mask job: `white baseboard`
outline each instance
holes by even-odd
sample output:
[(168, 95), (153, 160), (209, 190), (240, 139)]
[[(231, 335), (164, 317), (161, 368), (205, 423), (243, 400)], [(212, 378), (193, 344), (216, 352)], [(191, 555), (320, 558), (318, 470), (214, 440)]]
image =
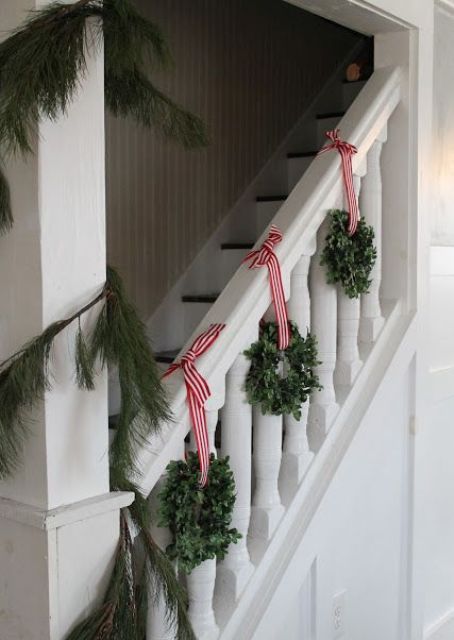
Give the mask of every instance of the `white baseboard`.
[(445, 614), (440, 620), (426, 628), (424, 634), (424, 640), (454, 640), (454, 609)]

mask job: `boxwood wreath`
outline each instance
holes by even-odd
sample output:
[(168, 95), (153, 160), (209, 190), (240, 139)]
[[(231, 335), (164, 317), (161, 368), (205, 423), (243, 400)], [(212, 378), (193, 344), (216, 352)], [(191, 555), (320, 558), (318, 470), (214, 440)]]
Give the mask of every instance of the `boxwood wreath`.
[(314, 367), (320, 364), (317, 358), (317, 339), (308, 332), (306, 338), (302, 337), (295, 323), (290, 322), (291, 336), (288, 348), (284, 350), (278, 350), (278, 330), (275, 322), (264, 323), (261, 327), (259, 340), (251, 345), (244, 353), (251, 362), (245, 385), (248, 400), (251, 405), (260, 405), (263, 414), (280, 415), (293, 415), (296, 420), (301, 419), (301, 405), (307, 401), (312, 391), (321, 388), (318, 377), (314, 372)]
[(330, 217), (329, 228), (321, 258), (321, 265), (326, 266), (326, 277), (329, 284), (340, 284), (348, 297), (352, 299), (357, 298), (362, 294), (368, 293), (371, 282), (370, 275), (376, 260), (377, 254), (374, 244), (375, 235), (373, 227), (367, 224), (364, 218), (360, 219), (355, 233), (351, 236), (347, 233), (348, 221), (348, 212), (341, 210), (333, 210), (328, 213)]
[(211, 454), (207, 486), (201, 488), (199, 484), (200, 474), (198, 455), (189, 451), (186, 460), (172, 461), (167, 468), (167, 477), (163, 488), (159, 495), (159, 526), (169, 527), (173, 540), (166, 550), (170, 559), (177, 561), (178, 565), (185, 573), (189, 573), (205, 560), (216, 558), (223, 559), (230, 544), (235, 543), (242, 537), (235, 528), (230, 528), (235, 499), (235, 486), (233, 474), (229, 465), (228, 457), (217, 459)]
[[(144, 640), (149, 588), (164, 598), (168, 623), (175, 629), (176, 640), (196, 640), (187, 615), (187, 597), (175, 574), (173, 565), (151, 536), (150, 510), (147, 501), (137, 488), (136, 451), (150, 435), (158, 431), (161, 423), (172, 418), (143, 324), (126, 295), (119, 275), (108, 267), (106, 283), (99, 294), (69, 317), (55, 322), (0, 365), (0, 479), (11, 476), (22, 463), (23, 444), (33, 427), (31, 412), (53, 386), (52, 355), (55, 338), (77, 322), (73, 356), (75, 385), (88, 392), (96, 387), (98, 372), (106, 367), (118, 369), (121, 393), (121, 407), (110, 452), (110, 482), (112, 491), (133, 491), (135, 502), (120, 513), (120, 537), (111, 577), (102, 603), (69, 633), (67, 640)], [(67, 111), (87, 71), (87, 50), (104, 44), (106, 106), (115, 116), (131, 118), (145, 127), (151, 127), (188, 149), (206, 146), (207, 136), (203, 122), (160, 90), (153, 82), (151, 74), (155, 69), (171, 67), (172, 59), (165, 39), (158, 26), (141, 15), (130, 0), (78, 0), (71, 3), (53, 2), (39, 10), (31, 11), (24, 23), (0, 43), (0, 233), (6, 233), (13, 225), (10, 189), (2, 164), (17, 153), (25, 156), (32, 153), (39, 123), (44, 118), (56, 120)], [(89, 310), (99, 311), (93, 331), (88, 333), (82, 329), (81, 320)]]

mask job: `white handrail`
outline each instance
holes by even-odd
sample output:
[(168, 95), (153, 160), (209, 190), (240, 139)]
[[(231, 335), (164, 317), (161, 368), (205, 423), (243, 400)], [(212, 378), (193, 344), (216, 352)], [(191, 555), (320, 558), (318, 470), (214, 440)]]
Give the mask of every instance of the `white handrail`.
[[(237, 271), (189, 340), (183, 351), (187, 348), (196, 337), (212, 323), (223, 322), (226, 327), (214, 345), (197, 362), (198, 369), (208, 382), (213, 393), (208, 402), (207, 408), (217, 408), (221, 407), (226, 374), (239, 352), (246, 347), (247, 340), (270, 304), (270, 296), (267, 269), (249, 270), (244, 264)], [(341, 174), (339, 170), (339, 157), (337, 153), (328, 153), (316, 158), (275, 216), (273, 222), (283, 232), (283, 240), (276, 248), (276, 253), (280, 261), (286, 293), (288, 297), (291, 272), (303, 253), (307, 250), (329, 209), (335, 206), (342, 189)], [(400, 100), (402, 72), (399, 68), (384, 68), (375, 71), (340, 123), (341, 137), (357, 147), (358, 152), (353, 158), (353, 171), (360, 167), (373, 143), (377, 139)], [(186, 406), (186, 390), (180, 373), (176, 373), (165, 383), (168, 390), (175, 422), (164, 426), (160, 435), (152, 438), (138, 453), (138, 465), (141, 473), (140, 488), (147, 495), (158, 480), (170, 460), (178, 458), (182, 440), (189, 430), (188, 412)], [(255, 246), (261, 245), (268, 230), (266, 230)]]

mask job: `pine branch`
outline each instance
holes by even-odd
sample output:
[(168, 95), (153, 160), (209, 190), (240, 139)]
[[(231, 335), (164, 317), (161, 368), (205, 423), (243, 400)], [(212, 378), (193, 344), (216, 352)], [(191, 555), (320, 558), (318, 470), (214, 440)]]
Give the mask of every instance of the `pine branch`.
[(69, 635), (67, 640), (143, 640), (137, 634), (137, 614), (135, 594), (134, 550), (132, 540), (126, 520), (125, 513), (120, 513), (120, 538), (111, 579), (102, 605), (92, 614), (78, 625)]
[(104, 308), (98, 317), (92, 340), (93, 359), (99, 358), (102, 364), (118, 370), (121, 393), (121, 407), (115, 435), (111, 448), (111, 461), (114, 484), (134, 472), (137, 447), (145, 443), (150, 434), (158, 431), (162, 422), (170, 419), (169, 408), (165, 398), (156, 364), (151, 354), (144, 326), (132, 304), (127, 300), (121, 280), (115, 270), (108, 267), (107, 276), (109, 291)]
[(57, 335), (101, 300), (105, 295), (105, 289), (100, 294), (76, 313), (70, 317), (50, 325), (41, 335), (34, 338), (18, 352), (0, 364), (0, 479), (5, 478), (16, 470), (21, 460), (23, 443), (29, 432), (30, 417), (29, 413), (33, 406), (42, 399), (46, 390), (50, 390), (52, 386), (52, 379), (49, 366), (54, 339)]
[(177, 104), (155, 87), (137, 67), (123, 70), (112, 69), (107, 65), (105, 80), (105, 94), (106, 104), (114, 115), (118, 117), (125, 117), (130, 116), (140, 124), (148, 128), (155, 126), (165, 134), (168, 138), (176, 140), (188, 149), (205, 146), (209, 143), (202, 120)]
[(13, 222), (9, 184), (0, 164), (0, 234), (11, 229)]
[(149, 504), (134, 485), (123, 485), (123, 490), (134, 491), (135, 495), (135, 501), (129, 508), (130, 515), (139, 533), (145, 553), (145, 562), (142, 587), (144, 596), (153, 593), (157, 602), (162, 594), (166, 607), (166, 619), (168, 627), (176, 630), (176, 640), (196, 640), (187, 612), (187, 595), (176, 576), (175, 569), (165, 552), (160, 549), (153, 539), (150, 533), (151, 523)]

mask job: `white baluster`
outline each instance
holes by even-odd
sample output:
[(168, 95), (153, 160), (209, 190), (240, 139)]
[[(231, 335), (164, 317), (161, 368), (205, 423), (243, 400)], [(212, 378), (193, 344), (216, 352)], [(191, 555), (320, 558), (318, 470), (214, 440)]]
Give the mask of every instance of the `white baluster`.
[(219, 635), (219, 629), (216, 623), (213, 607), (213, 599), (216, 574), (216, 559), (210, 559), (205, 561), (195, 568), (186, 578), (188, 592), (189, 604), (188, 615), (195, 634), (198, 640), (215, 640)]
[[(218, 566), (218, 571), (216, 587), (216, 598), (221, 600), (227, 595), (230, 599), (237, 600), (249, 579), (253, 570), (247, 547), (247, 537), (251, 512), (251, 464), (252, 442), (252, 408), (248, 402), (244, 388), (246, 376), (250, 367), (250, 361), (241, 353), (237, 357), (226, 377), (226, 401), (221, 413), (222, 435), (222, 456), (229, 456), (231, 468), (235, 477), (236, 497), (231, 526), (236, 528), (243, 537), (235, 544), (230, 545), (227, 556)], [(250, 341), (256, 340), (256, 335)]]
[[(341, 385), (351, 386), (362, 366), (358, 348), (358, 335), (360, 323), (360, 298), (351, 299), (344, 292), (339, 285), (338, 292), (338, 333), (337, 360), (334, 377), (336, 384)], [(361, 177), (355, 174), (354, 179), (355, 194), (359, 197), (361, 186)]]
[[(216, 577), (216, 559), (210, 559), (204, 561), (186, 576), (189, 604), (188, 615), (198, 640), (215, 640), (219, 634), (219, 629), (216, 623), (213, 605), (213, 600)], [(210, 449), (210, 453), (217, 455), (215, 444), (215, 437), (216, 427), (218, 423), (219, 409), (224, 404), (225, 390), (214, 388), (210, 397), (205, 404), (205, 411)], [(190, 449), (196, 451), (194, 433), (191, 432)]]
[(274, 415), (263, 415), (260, 406), (253, 406), (253, 462), (255, 481), (255, 489), (253, 498), (250, 531), (251, 536), (266, 540), (270, 539), (284, 511), (279, 492), (278, 483), (282, 453), (283, 417)]
[(361, 297), (360, 341), (371, 343), (376, 340), (384, 324), (380, 301), (380, 289), (382, 269), (382, 184), (380, 160), (383, 143), (386, 139), (386, 129), (379, 137), (373, 144), (367, 156), (368, 171), (363, 180), (362, 190), (360, 202), (360, 210), (369, 225), (373, 226), (375, 233), (375, 243), (377, 251), (377, 259), (371, 274), (372, 281), (369, 293)]
[[(309, 401), (302, 405), (302, 414), (300, 420), (296, 420), (292, 415), (284, 416), (285, 430), (284, 448), (280, 479), (281, 493), (285, 496), (296, 488), (304, 475), (314, 455), (309, 448), (307, 433), (307, 424), (309, 405)], [(316, 250), (315, 236), (312, 244), (306, 254), (302, 256), (292, 272), (291, 281), (290, 298), (288, 304), (289, 317), (297, 326), (302, 336), (305, 337), (310, 328), (310, 298), (308, 284), (308, 276), (311, 257)]]
[(310, 272), (311, 322), (311, 330), (318, 343), (318, 360), (322, 362), (315, 369), (323, 389), (313, 391), (309, 407), (308, 428), (309, 439), (312, 450), (317, 451), (320, 447), (338, 410), (334, 386), (333, 377), (336, 361), (337, 325), (337, 294), (335, 285), (327, 284), (325, 267), (320, 265), (320, 257), (324, 247), (329, 221), (325, 220), (317, 235), (317, 251), (311, 263)]

